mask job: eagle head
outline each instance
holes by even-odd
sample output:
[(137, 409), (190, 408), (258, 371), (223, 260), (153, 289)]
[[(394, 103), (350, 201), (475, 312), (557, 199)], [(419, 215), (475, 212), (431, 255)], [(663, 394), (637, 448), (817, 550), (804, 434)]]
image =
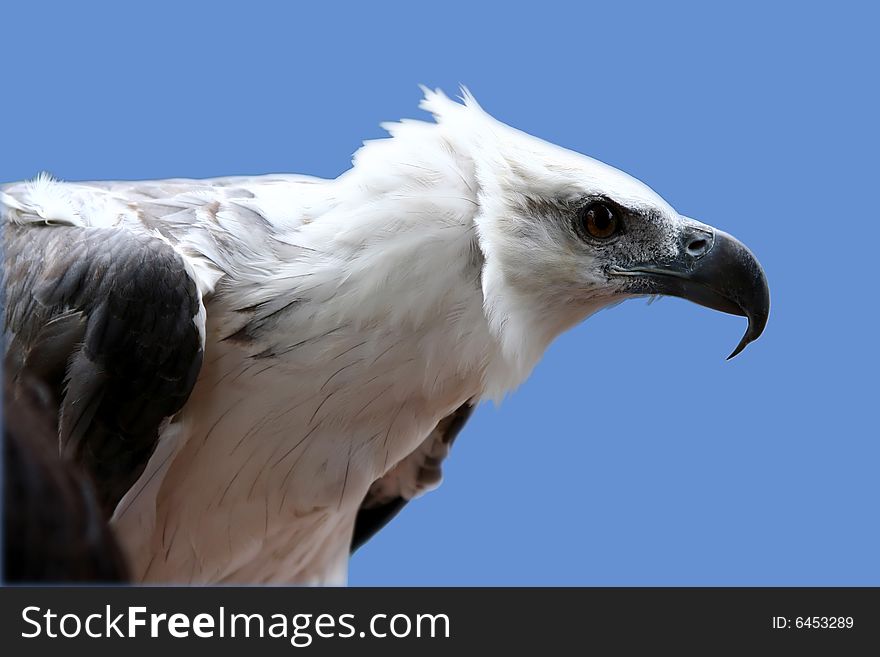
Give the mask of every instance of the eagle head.
[(463, 105), (452, 101), (439, 92), (427, 91), (422, 107), (433, 113), (439, 125), (446, 127), (451, 141), (471, 158), (479, 206), (475, 222), (483, 258), (482, 284), (486, 314), (508, 357), (521, 360), (529, 368), (557, 334), (600, 309), (629, 298), (646, 295), (674, 295), (714, 309), (748, 318), (748, 328), (729, 358), (735, 356), (762, 333), (769, 315), (769, 289), (761, 265), (745, 245), (721, 230), (679, 214), (648, 186), (619, 170), (584, 155), (556, 146), (503, 124), (484, 112), (465, 89)]

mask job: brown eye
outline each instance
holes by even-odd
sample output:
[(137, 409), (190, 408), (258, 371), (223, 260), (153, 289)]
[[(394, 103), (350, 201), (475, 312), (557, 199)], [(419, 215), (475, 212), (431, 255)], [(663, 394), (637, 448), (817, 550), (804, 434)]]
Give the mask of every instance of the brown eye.
[(585, 207), (582, 211), (582, 224), (584, 229), (589, 236), (598, 239), (608, 239), (618, 232), (619, 221), (615, 212), (607, 204), (600, 202), (595, 202)]

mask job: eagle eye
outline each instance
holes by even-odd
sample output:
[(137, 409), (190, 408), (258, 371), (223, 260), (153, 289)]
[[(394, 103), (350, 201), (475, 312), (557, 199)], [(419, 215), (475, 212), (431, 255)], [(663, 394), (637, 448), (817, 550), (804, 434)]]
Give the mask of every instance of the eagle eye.
[(615, 235), (618, 231), (620, 224), (617, 214), (609, 205), (603, 202), (593, 202), (583, 208), (580, 213), (580, 220), (582, 227), (586, 234), (593, 238), (603, 240), (610, 238)]

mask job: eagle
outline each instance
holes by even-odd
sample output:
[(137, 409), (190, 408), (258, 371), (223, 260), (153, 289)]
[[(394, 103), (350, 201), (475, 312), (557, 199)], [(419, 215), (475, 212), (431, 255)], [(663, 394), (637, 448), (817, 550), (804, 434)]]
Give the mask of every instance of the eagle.
[(681, 215), (645, 184), (610, 166), (517, 130), (491, 117), (465, 88), (457, 100), (425, 88), (421, 106), (432, 118), (382, 124), (389, 137), (366, 142), (353, 156), (351, 168), (333, 180), (294, 174), (143, 181), (62, 182), (46, 175), (0, 188), (4, 249), (3, 273), (6, 384), (12, 395), (35, 380), (46, 389), (59, 464), (80, 470), (93, 483), (96, 508), (122, 548), (131, 578), (139, 582), (345, 584), (350, 554), (415, 497), (437, 487), (452, 442), (480, 400), (498, 400), (525, 380), (555, 336), (602, 309), (634, 297), (672, 295), (748, 319), (748, 328), (730, 358), (761, 335), (769, 316), (769, 289), (762, 268), (748, 248), (725, 232)]

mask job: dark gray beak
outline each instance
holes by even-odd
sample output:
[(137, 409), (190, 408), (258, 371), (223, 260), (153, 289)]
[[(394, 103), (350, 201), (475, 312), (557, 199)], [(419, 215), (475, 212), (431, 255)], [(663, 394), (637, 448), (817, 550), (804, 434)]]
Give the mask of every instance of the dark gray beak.
[(674, 259), (664, 262), (641, 263), (628, 268), (614, 268), (611, 275), (630, 278), (631, 282), (625, 286), (626, 293), (641, 294), (655, 294), (676, 296), (716, 310), (748, 318), (748, 328), (738, 345), (728, 357), (732, 358), (760, 336), (764, 329), (769, 315), (770, 299), (768, 284), (761, 265), (747, 247), (730, 235), (705, 225), (688, 225), (682, 233), (679, 252)]

